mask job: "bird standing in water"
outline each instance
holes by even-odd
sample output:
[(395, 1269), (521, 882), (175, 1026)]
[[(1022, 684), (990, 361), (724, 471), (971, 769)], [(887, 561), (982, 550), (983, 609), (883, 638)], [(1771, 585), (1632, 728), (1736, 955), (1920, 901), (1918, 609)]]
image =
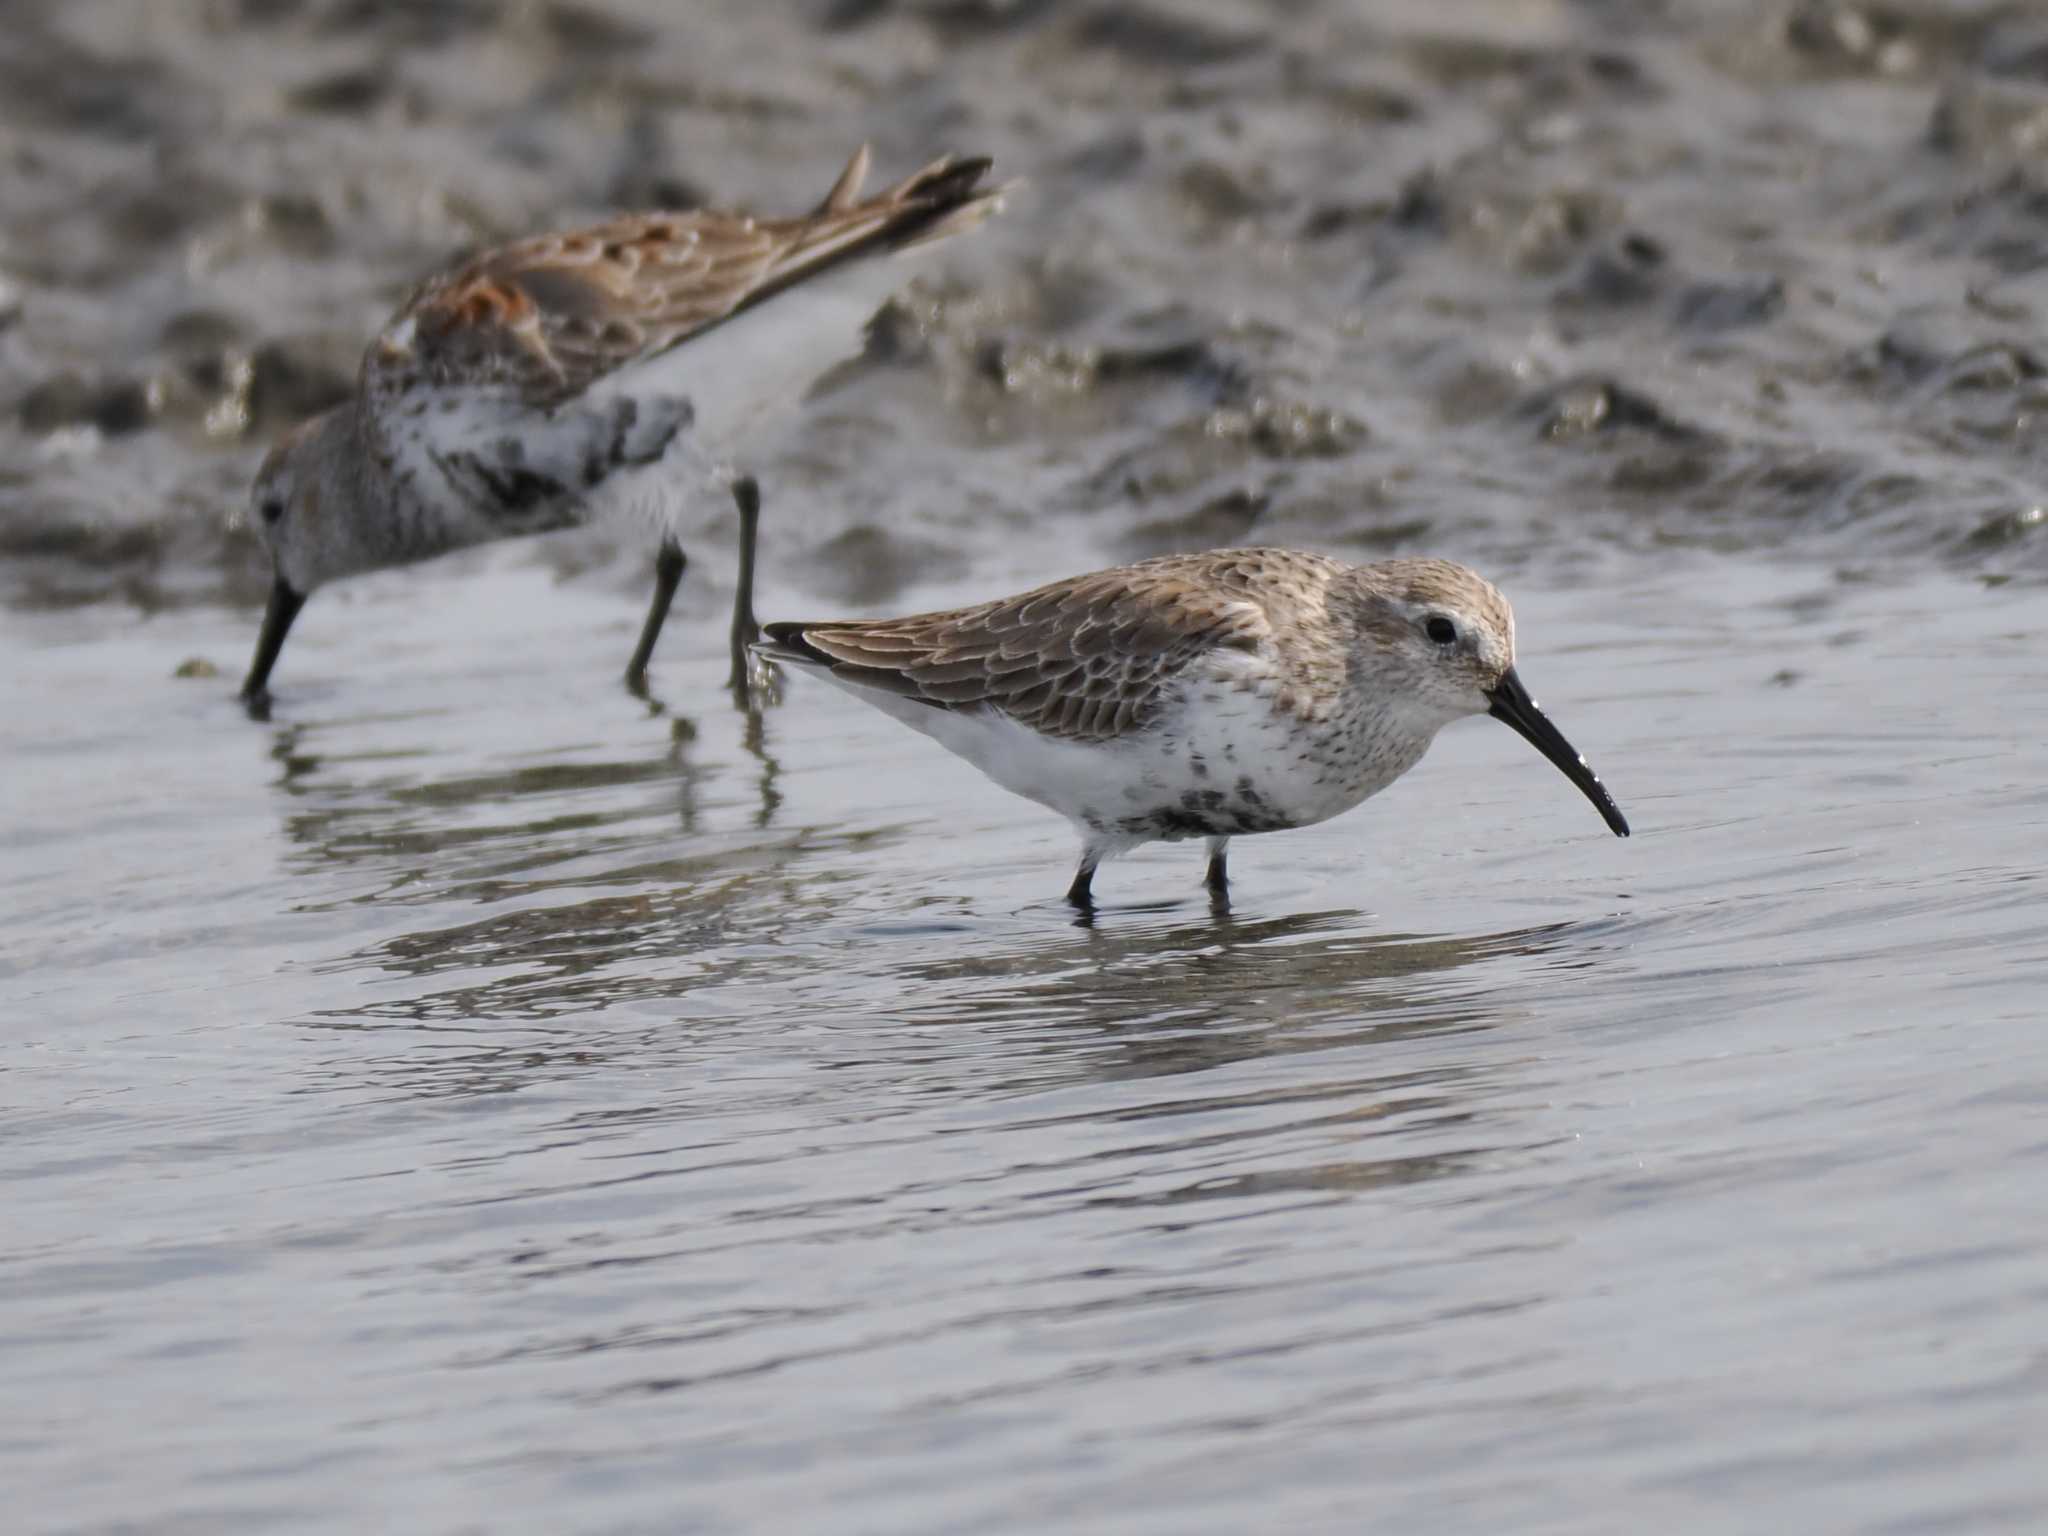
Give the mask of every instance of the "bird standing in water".
[(740, 514), (740, 567), (732, 630), (734, 686), (744, 686), (747, 646), (756, 635), (751, 592), (760, 493), (725, 455), (761, 413), (796, 400), (811, 378), (854, 347), (862, 326), (903, 279), (894, 264), (865, 259), (917, 248), (976, 227), (1001, 206), (984, 158), (944, 158), (869, 199), (860, 195), (870, 156), (863, 146), (813, 212), (788, 219), (709, 211), (629, 215), (579, 230), (527, 239), (477, 256), (422, 284), (365, 352), (355, 398), (293, 429), (265, 459), (253, 486), (254, 529), (273, 560), (275, 582), (242, 697), (257, 714), (267, 709), (269, 677), (300, 607), (321, 583), (477, 544), (574, 526), (623, 511), (646, 514), (659, 536), (655, 592), (625, 676), (639, 689), (686, 562), (678, 529), (730, 495)]
[(1503, 594), (1472, 571), (1447, 561), (1407, 559), (1355, 566), (1283, 548), (1228, 548), (1095, 572), (973, 607), (890, 620), (767, 624), (760, 654), (826, 678), (946, 746), (1004, 787), (1068, 817), (1082, 839), (1081, 857), (1067, 899), (1086, 910), (1100, 861), (1156, 839), (1205, 838), (1208, 886), (1220, 897), (1227, 891), (1226, 845), (1233, 836), (1311, 826), (1356, 806), (1416, 765), (1441, 727), (1466, 715), (1491, 714), (1530, 741), (1589, 798), (1618, 837), (1630, 834), (1625, 816), (1583, 759), (1531, 699), (1516, 670), (1513, 614)]

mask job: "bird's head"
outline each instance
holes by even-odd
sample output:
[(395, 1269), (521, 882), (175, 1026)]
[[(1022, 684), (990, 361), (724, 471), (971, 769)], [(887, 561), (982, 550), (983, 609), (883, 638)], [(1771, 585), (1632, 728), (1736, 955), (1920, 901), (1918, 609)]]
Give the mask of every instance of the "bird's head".
[(1589, 798), (1618, 837), (1629, 835), (1626, 818), (1586, 762), (1536, 704), (1516, 673), (1514, 616), (1507, 600), (1492, 584), (1465, 567), (1439, 560), (1396, 560), (1353, 568), (1345, 597), (1351, 623), (1353, 682), (1382, 699), (1394, 699), (1417, 728), (1431, 732), (1468, 715), (1491, 714), (1531, 742)]

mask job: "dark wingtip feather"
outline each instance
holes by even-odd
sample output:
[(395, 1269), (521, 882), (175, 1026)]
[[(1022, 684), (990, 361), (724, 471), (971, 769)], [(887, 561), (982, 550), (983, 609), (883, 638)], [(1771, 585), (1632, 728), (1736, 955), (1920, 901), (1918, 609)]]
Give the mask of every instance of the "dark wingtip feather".
[(1011, 184), (990, 186), (983, 183), (993, 164), (989, 156), (978, 155), (938, 160), (882, 195), (882, 199), (897, 205), (900, 210), (884, 234), (891, 249), (902, 250), (970, 230), (998, 211)]
[(942, 708), (951, 707), (921, 688), (917, 680), (901, 671), (884, 667), (851, 663), (812, 644), (805, 631), (813, 626), (791, 622), (773, 622), (762, 626), (762, 638), (751, 647), (754, 653), (768, 660), (828, 671), (840, 681), (878, 692), (891, 694)]
[(891, 196), (904, 201), (915, 199), (939, 202), (953, 202), (980, 191), (986, 192), (995, 189), (978, 189), (977, 185), (993, 166), (992, 157), (983, 155), (943, 158), (906, 179)]
[(831, 667), (832, 659), (812, 646), (804, 636), (804, 624), (789, 622), (773, 622), (762, 625), (761, 636), (751, 647), (754, 653), (766, 659), (801, 665)]

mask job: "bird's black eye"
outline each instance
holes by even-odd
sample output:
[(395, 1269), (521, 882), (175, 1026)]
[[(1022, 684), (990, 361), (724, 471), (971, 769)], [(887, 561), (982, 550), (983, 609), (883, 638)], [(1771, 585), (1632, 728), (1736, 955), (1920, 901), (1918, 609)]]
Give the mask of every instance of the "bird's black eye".
[(274, 525), (279, 522), (285, 513), (286, 507), (284, 499), (280, 497), (269, 497), (260, 502), (258, 509), (260, 517), (267, 525)]
[(1449, 619), (1441, 615), (1432, 615), (1424, 623), (1425, 633), (1431, 641), (1441, 645), (1450, 645), (1458, 639), (1458, 632), (1454, 623)]

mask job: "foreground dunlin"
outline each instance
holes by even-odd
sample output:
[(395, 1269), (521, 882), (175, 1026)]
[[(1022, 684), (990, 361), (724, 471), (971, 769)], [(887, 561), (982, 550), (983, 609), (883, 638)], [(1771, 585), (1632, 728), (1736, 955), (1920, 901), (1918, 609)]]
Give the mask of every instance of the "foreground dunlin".
[(1282, 548), (1235, 548), (1159, 559), (1080, 576), (976, 607), (889, 620), (767, 624), (761, 654), (822, 675), (938, 741), (1008, 789), (1066, 815), (1082, 837), (1082, 854), (1067, 900), (1086, 909), (1099, 862), (1155, 839), (1207, 838), (1209, 888), (1227, 890), (1226, 845), (1232, 836), (1309, 826), (1350, 809), (1415, 766), (1440, 728), (1463, 716), (1490, 713), (1529, 740), (1595, 804), (1616, 836), (1628, 836), (1628, 822), (1595, 774), (1533, 701), (1516, 673), (1513, 615), (1502, 593), (1469, 569), (1441, 560), (1397, 560), (1357, 566)]
[(273, 666), (303, 601), (322, 582), (503, 538), (552, 531), (622, 508), (642, 512), (660, 533), (656, 590), (626, 676), (639, 687), (686, 562), (677, 530), (708, 497), (735, 499), (741, 518), (741, 560), (732, 634), (736, 685), (755, 631), (750, 594), (759, 491), (724, 458), (736, 436), (763, 412), (795, 399), (811, 377), (856, 345), (860, 326), (903, 277), (893, 265), (859, 259), (921, 246), (976, 226), (1000, 205), (984, 159), (944, 158), (873, 198), (859, 196), (870, 156), (863, 146), (814, 212), (786, 219), (707, 211), (637, 215), (493, 249), (423, 283), (366, 351), (355, 399), (294, 429), (269, 455), (253, 485), (254, 527), (274, 560), (274, 587), (243, 697), (260, 712)]

